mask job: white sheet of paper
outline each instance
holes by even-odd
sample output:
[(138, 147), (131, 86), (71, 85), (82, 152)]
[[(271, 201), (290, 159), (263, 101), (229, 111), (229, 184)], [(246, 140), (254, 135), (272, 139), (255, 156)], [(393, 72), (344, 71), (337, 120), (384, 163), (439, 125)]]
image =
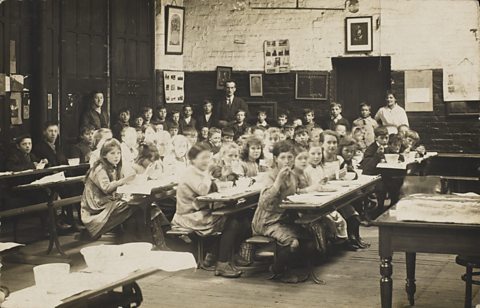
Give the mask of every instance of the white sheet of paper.
[(406, 91), (406, 102), (411, 103), (425, 103), (430, 101), (430, 91), (432, 91), (428, 88), (407, 88)]

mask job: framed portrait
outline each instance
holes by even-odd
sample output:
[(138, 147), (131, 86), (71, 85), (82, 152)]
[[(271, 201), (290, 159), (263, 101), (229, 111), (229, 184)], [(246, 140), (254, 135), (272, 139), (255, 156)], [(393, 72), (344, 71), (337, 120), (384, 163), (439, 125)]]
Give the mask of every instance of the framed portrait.
[(317, 73), (310, 72), (306, 73), (296, 73), (295, 90), (295, 98), (299, 100), (327, 100), (328, 86), (328, 73), (319, 72)]
[(183, 54), (184, 32), (184, 21), (185, 11), (184, 7), (175, 6), (167, 5), (165, 8), (165, 54), (178, 55)]
[(345, 20), (346, 48), (346, 52), (369, 52), (373, 50), (373, 39), (372, 16), (368, 17), (347, 17)]
[(249, 76), (250, 96), (255, 97), (259, 96), (263, 96), (263, 79), (262, 74), (250, 74)]
[(217, 71), (216, 88), (217, 90), (221, 90), (225, 89), (225, 85), (226, 81), (230, 80), (231, 78), (232, 71), (232, 67), (217, 66), (217, 68), (216, 73)]

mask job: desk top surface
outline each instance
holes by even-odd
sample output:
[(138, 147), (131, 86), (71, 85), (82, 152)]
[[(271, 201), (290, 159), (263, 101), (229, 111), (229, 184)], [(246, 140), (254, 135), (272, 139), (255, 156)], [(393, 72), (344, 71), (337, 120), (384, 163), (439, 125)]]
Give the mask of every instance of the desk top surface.
[(8, 171), (4, 172), (0, 172), (0, 180), (5, 180), (22, 177), (40, 175), (64, 171), (75, 170), (86, 170), (89, 168), (89, 164), (81, 164), (73, 166), (68, 165), (64, 165), (35, 170), (32, 169), (23, 171), (13, 172)]

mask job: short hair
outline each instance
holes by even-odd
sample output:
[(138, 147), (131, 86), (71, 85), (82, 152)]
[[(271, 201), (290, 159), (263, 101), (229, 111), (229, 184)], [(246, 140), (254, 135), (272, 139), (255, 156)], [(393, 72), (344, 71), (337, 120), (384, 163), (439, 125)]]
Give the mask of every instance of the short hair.
[(362, 102), (359, 107), (360, 107), (360, 111), (363, 107), (367, 107), (371, 112), (371, 105), (366, 102)]
[(330, 130), (326, 130), (322, 132), (320, 136), (320, 142), (324, 143), (325, 141), (325, 137), (327, 136), (331, 136), (336, 138), (338, 142), (339, 138), (339, 135), (334, 131)]
[(24, 139), (32, 139), (31, 135), (29, 134), (21, 134), (21, 135), (15, 138), (14, 139), (15, 144), (19, 145)]
[(398, 134), (390, 134), (388, 144), (391, 145), (400, 145), (402, 142), (402, 137)]
[(219, 128), (213, 127), (212, 126), (209, 130), (208, 138), (211, 138), (213, 135), (219, 133), (217, 134), (222, 134), (222, 132)]
[(409, 130), (410, 130), (409, 126), (405, 124), (402, 124), (398, 126), (397, 129), (398, 130), (399, 130), (403, 127), (405, 127)]
[(310, 113), (314, 114), (314, 110), (309, 108), (304, 108), (302, 114), (304, 118), (308, 113)]
[(148, 143), (144, 143), (140, 144), (137, 159), (136, 157), (135, 161), (137, 164), (141, 164), (146, 160), (156, 161), (160, 159), (160, 156), (159, 151), (156, 145), (150, 142), (146, 142)]
[(236, 81), (232, 79), (230, 79), (226, 81), (225, 84), (226, 85), (228, 83), (234, 83), (236, 87)]
[(288, 116), (286, 112), (282, 112), (278, 114), (277, 118), (284, 117), (288, 118)]
[(241, 159), (245, 161), (248, 160), (249, 150), (250, 146), (258, 146), (261, 148), (261, 152), (260, 156), (258, 160), (263, 159), (264, 154), (263, 153), (263, 141), (257, 137), (251, 135), (247, 137), (243, 146), (243, 149), (241, 153)]
[(120, 109), (119, 108), (118, 115), (120, 115), (122, 113), (126, 113), (130, 114), (131, 112), (129, 108), (128, 107), (124, 107)]
[(260, 130), (264, 132), (267, 130), (265, 127), (257, 125), (251, 127), (251, 131), (252, 133), (256, 130)]
[(158, 111), (162, 109), (168, 110), (167, 109), (167, 107), (166, 106), (162, 104), (163, 105), (158, 105), (156, 108), (157, 112)]
[(382, 126), (375, 128), (374, 132), (375, 136), (376, 137), (383, 136), (387, 136), (389, 135), (387, 127), (383, 126)]
[(234, 134), (234, 130), (232, 128), (228, 127), (224, 128), (222, 130), (222, 136), (232, 136), (233, 138)]
[(334, 107), (337, 107), (343, 110), (342, 104), (341, 104), (337, 102), (332, 102), (330, 105), (330, 109)]
[(96, 149), (100, 141), (106, 137), (108, 135), (112, 136), (112, 132), (110, 129), (106, 128), (101, 128), (97, 130), (96, 130), (93, 137), (94, 140), (93, 143), (94, 146)]
[(169, 130), (175, 128), (175, 129), (179, 129), (179, 125), (180, 124), (173, 122), (169, 124), (168, 127)]
[(153, 111), (153, 108), (149, 106), (144, 106), (146, 107), (142, 107), (142, 113), (146, 112), (150, 110)]
[(174, 114), (180, 114), (180, 111), (178, 110), (173, 110), (171, 113), (172, 117)]
[(308, 129), (304, 126), (297, 126), (295, 129), (294, 133), (294, 137), (296, 137), (298, 135), (303, 134), (307, 134), (307, 135), (309, 134)]
[(80, 135), (84, 135), (85, 133), (95, 131), (95, 127), (92, 125), (88, 124), (83, 126), (80, 128)]
[(220, 158), (221, 158), (225, 155), (227, 151), (234, 150), (236, 150), (240, 157), (240, 148), (237, 144), (232, 142), (233, 143), (227, 143), (222, 145), (220, 149), (219, 154)]
[(182, 110), (185, 111), (185, 109), (189, 107), (193, 110), (193, 109), (192, 105), (188, 104), (184, 104), (186, 105), (183, 105)]
[(419, 135), (416, 131), (412, 130), (408, 130), (405, 135), (406, 139), (407, 137), (412, 139), (417, 142), (420, 140), (420, 136)]
[(348, 128), (346, 124), (342, 123), (336, 123), (334, 127), (336, 131), (337, 126), (338, 127), (341, 126), (345, 127), (346, 130), (348, 130)]
[(43, 131), (46, 131), (49, 127), (53, 126), (57, 126), (58, 128), (59, 124), (57, 122), (53, 121), (46, 121), (43, 126)]
[(209, 104), (213, 105), (213, 104), (212, 100), (208, 99), (204, 99), (202, 103), (203, 106), (207, 104)]
[(156, 132), (156, 127), (152, 124), (151, 123), (149, 124), (143, 125), (142, 128), (142, 132), (145, 133), (145, 131), (149, 128), (150, 128)]
[(387, 90), (386, 93), (386, 97), (390, 96), (388, 95), (394, 95), (392, 96), (396, 97), (395, 92), (392, 90)]
[(258, 110), (257, 112), (257, 116), (261, 114), (263, 114), (267, 115), (267, 112), (264, 110)]
[(292, 154), (295, 152), (294, 147), (292, 143), (288, 141), (281, 141), (276, 143), (275, 143), (272, 150), (272, 153), (274, 157), (278, 157), (281, 153), (291, 152)]
[(343, 138), (339, 141), (338, 149), (338, 153), (341, 153), (344, 147), (354, 146), (355, 148), (355, 150), (358, 146), (357, 142), (352, 138), (348, 136), (347, 136)]
[(191, 160), (195, 159), (200, 153), (206, 151), (210, 152), (211, 150), (210, 146), (204, 143), (197, 143), (191, 147), (187, 154), (188, 159)]
[(237, 115), (239, 112), (243, 112), (246, 116), (246, 111), (245, 110), (240, 108), (240, 109), (237, 110), (235, 114)]

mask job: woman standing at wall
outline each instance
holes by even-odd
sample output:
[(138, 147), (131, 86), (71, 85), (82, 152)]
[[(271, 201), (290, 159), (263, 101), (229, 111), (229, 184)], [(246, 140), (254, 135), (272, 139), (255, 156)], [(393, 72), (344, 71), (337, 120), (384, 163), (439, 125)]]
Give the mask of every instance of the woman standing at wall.
[[(389, 128), (389, 133), (395, 133), (397, 127), (401, 125), (405, 125), (409, 126), (408, 118), (405, 110), (400, 106), (396, 103), (396, 99), (394, 93), (388, 90), (386, 98), (387, 105), (379, 109), (375, 116), (375, 120), (381, 125)], [(392, 132), (391, 131), (390, 127), (395, 127), (395, 129), (392, 129)]]

